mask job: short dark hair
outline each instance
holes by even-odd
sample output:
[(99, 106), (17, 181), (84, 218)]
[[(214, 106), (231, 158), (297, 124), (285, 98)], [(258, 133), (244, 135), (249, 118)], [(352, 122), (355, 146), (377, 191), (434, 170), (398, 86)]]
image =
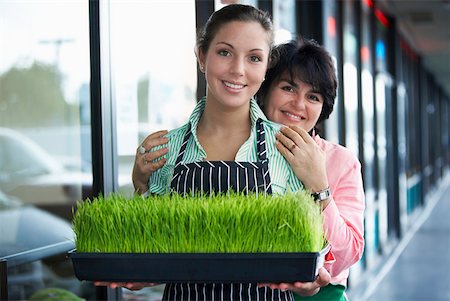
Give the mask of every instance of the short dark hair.
[(333, 109), (337, 92), (338, 81), (337, 81), (335, 65), (331, 56), (327, 51), (313, 40), (308, 40), (304, 39), (299, 41), (290, 41), (276, 46), (273, 50), (275, 58), (271, 68), (266, 72), (266, 78), (257, 94), (258, 103), (264, 111), (264, 105), (267, 100), (268, 94), (272, 85), (279, 81), (282, 74), (287, 71), (290, 75), (290, 79), (298, 79), (312, 86), (314, 90), (321, 94), (324, 99), (322, 111), (317, 123), (319, 123), (328, 118)]
[(204, 27), (197, 32), (197, 41), (196, 43), (197, 49), (201, 49), (206, 54), (212, 41), (222, 26), (233, 21), (256, 22), (260, 24), (268, 34), (270, 48), (272, 48), (274, 37), (272, 21), (269, 14), (252, 6), (239, 4), (230, 4), (213, 13), (209, 18)]

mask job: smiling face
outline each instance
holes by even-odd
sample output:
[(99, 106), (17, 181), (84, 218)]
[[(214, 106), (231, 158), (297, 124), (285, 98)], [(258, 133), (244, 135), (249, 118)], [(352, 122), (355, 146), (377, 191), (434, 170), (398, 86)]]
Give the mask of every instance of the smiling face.
[(207, 101), (215, 103), (223, 107), (236, 108), (249, 103), (250, 98), (254, 96), (259, 88), (264, 78), (268, 63), (270, 47), (269, 37), (266, 31), (259, 23), (255, 22), (234, 21), (224, 25), (216, 34), (209, 47), (206, 54), (200, 48), (199, 53), (199, 61), (200, 65), (205, 67), (205, 74), (208, 85), (207, 92)]
[(311, 85), (305, 83), (297, 79), (291, 79), (287, 72), (285, 72), (278, 81), (274, 82), (270, 88), (269, 93), (264, 105), (266, 116), (273, 121), (287, 126), (290, 125), (296, 125), (308, 132), (313, 129), (317, 122), (321, 113), (324, 101), (322, 95), (313, 89)]

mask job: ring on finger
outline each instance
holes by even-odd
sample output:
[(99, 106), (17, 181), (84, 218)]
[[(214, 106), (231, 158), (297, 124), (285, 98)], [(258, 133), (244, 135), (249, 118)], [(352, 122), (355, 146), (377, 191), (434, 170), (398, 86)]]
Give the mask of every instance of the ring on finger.
[(146, 150), (143, 145), (140, 145), (138, 149), (138, 151), (141, 155), (142, 154), (146, 153)]
[(295, 142), (291, 147), (290, 150), (294, 150), (296, 146)]
[(148, 162), (145, 157), (143, 157), (143, 162), (145, 166), (146, 164), (147, 166)]

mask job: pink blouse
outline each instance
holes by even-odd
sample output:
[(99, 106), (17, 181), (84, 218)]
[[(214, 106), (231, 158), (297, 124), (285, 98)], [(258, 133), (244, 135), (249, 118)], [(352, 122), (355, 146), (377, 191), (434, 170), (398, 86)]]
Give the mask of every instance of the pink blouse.
[(334, 143), (328, 142), (317, 135), (313, 138), (316, 142), (326, 154), (326, 165), (328, 181), (330, 186), (332, 200), (328, 205), (323, 212), (324, 216), (324, 227), (327, 239), (331, 246), (331, 250), (326, 258), (325, 267), (331, 275), (331, 283), (346, 285), (349, 274), (349, 268), (361, 258), (364, 248), (364, 226), (363, 221), (364, 217), (365, 199), (362, 180), (361, 167), (360, 163), (353, 153), (344, 147)]

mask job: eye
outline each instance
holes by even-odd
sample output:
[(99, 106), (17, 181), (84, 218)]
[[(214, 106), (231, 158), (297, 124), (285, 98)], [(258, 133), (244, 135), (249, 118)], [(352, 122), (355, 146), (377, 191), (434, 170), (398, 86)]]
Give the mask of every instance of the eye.
[(229, 51), (225, 50), (219, 50), (218, 53), (220, 56), (230, 56), (231, 54)]
[(321, 102), (321, 98), (322, 99), (319, 95), (314, 94), (310, 94), (308, 97), (308, 99), (310, 99), (312, 101), (317, 102)]
[(250, 59), (252, 62), (261, 62), (262, 60), (260, 57), (256, 56), (251, 56)]
[(285, 85), (287, 86), (283, 86), (280, 88), (284, 91), (289, 92), (294, 92), (294, 88), (290, 85)]

